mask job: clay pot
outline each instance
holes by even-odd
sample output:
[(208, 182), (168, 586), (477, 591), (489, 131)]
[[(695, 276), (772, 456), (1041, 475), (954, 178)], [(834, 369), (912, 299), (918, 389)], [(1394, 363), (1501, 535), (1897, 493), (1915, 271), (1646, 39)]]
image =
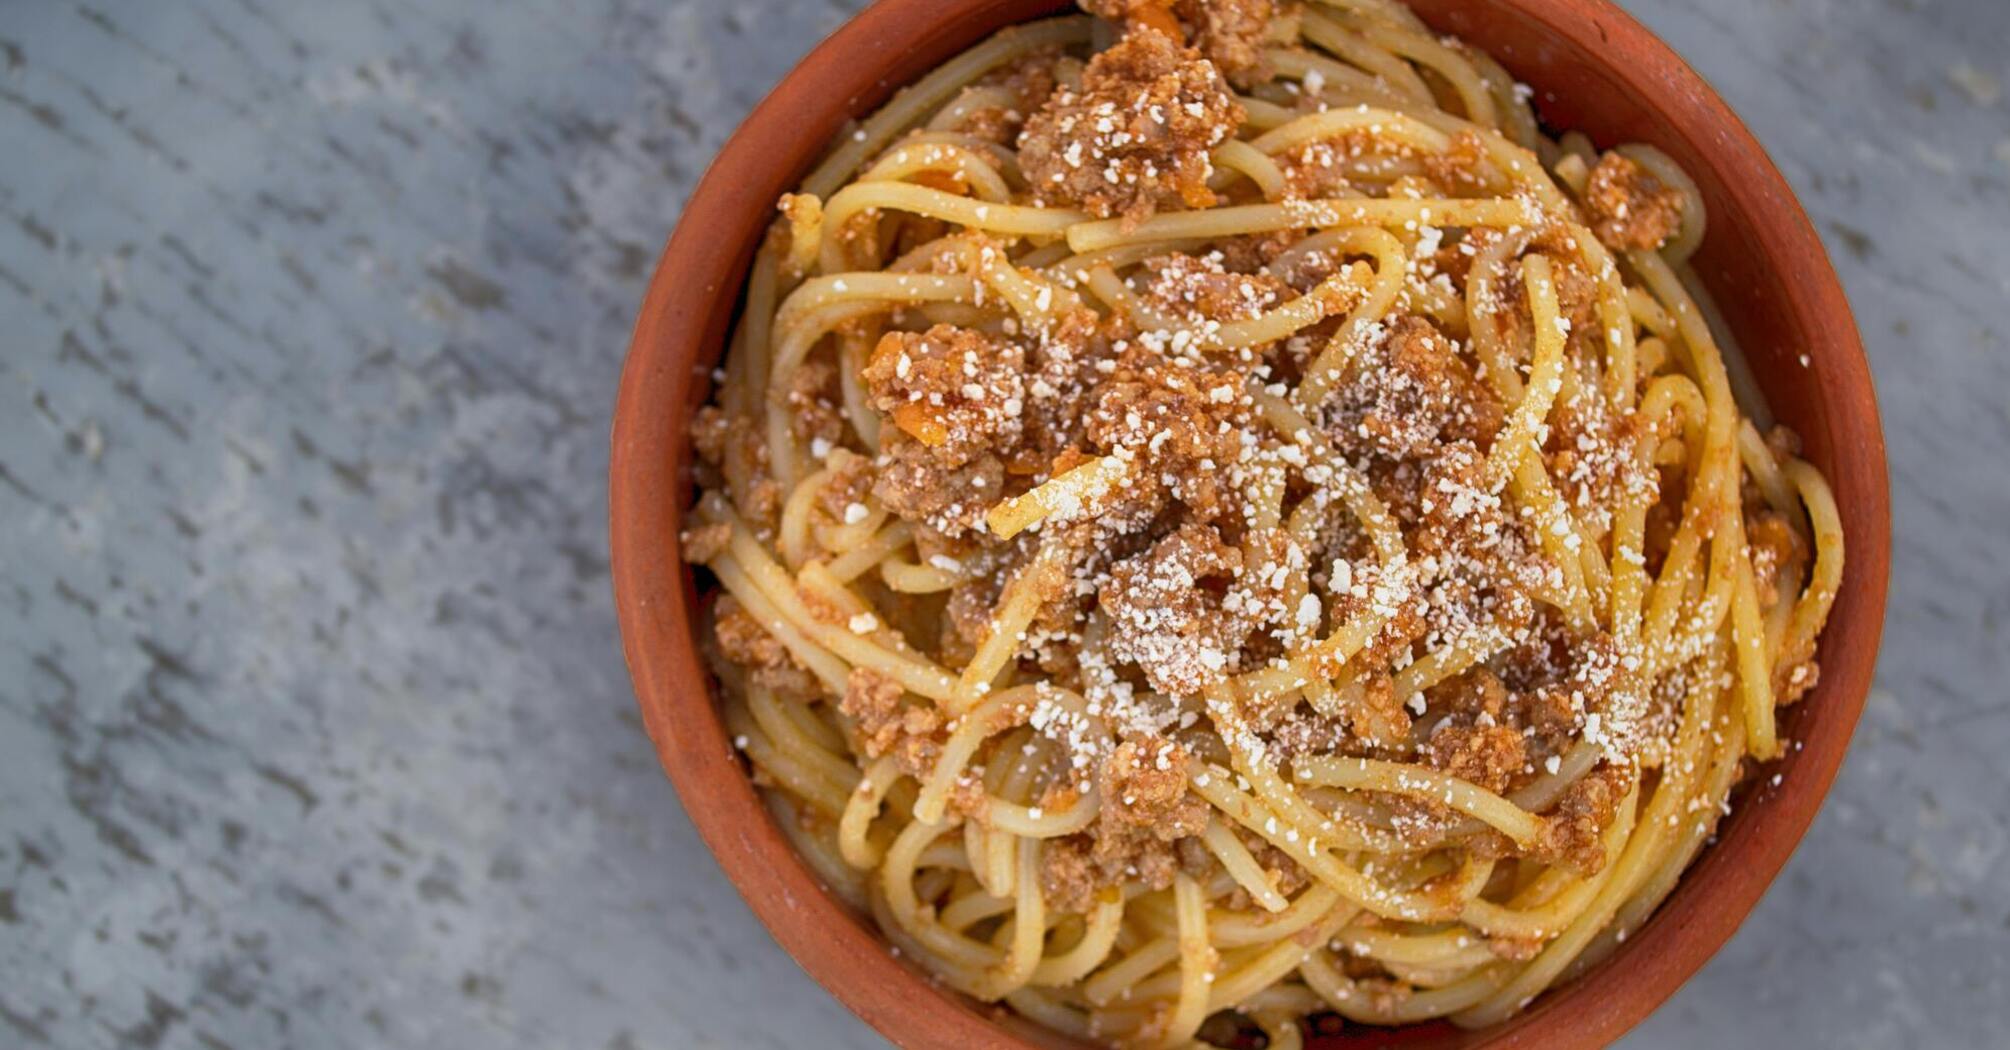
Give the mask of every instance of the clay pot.
[[(1805, 439), (1805, 454), (1831, 481), (1848, 537), (1847, 573), (1820, 646), (1821, 683), (1803, 702), (1783, 712), (1782, 735), (1796, 745), (1738, 805), (1659, 913), (1604, 963), (1496, 1028), (1466, 1032), (1441, 1023), (1328, 1038), (1324, 1047), (1593, 1047), (1612, 1041), (1661, 1003), (1728, 939), (1782, 867), (1815, 814), (1840, 764), (1869, 687), (1883, 618), (1890, 550), (1886, 459), (1870, 374), (1845, 297), (1815, 232), (1784, 180), (1745, 127), (1693, 71), (1636, 21), (1603, 0), (1408, 0), (1433, 27), (1482, 47), (1534, 90), (1546, 124), (1586, 132), (1598, 145), (1641, 141), (1663, 148), (1696, 179), (1708, 204), (1709, 234), (1693, 263), (1720, 305), (1775, 413)], [(614, 421), (611, 469), (612, 572), (626, 657), (649, 735), (692, 820), (757, 915), (812, 976), (892, 1041), (906, 1047), (1068, 1047), (1072, 1042), (941, 989), (893, 954), (868, 921), (828, 895), (771, 821), (730, 744), (693, 639), (694, 586), (677, 550), (682, 517), (690, 501), (688, 420), (707, 394), (757, 241), (780, 194), (794, 187), (847, 118), (866, 115), (904, 84), (1001, 27), (1060, 10), (1053, 0), (879, 0), (806, 57), (737, 130), (693, 193), (649, 286), (623, 373)]]

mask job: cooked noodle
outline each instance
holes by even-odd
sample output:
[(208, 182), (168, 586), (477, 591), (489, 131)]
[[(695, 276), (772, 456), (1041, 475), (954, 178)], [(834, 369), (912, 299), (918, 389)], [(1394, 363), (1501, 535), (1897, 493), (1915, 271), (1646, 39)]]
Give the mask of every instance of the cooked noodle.
[[(1469, 44), (1442, 40), (1390, 0), (1333, 0), (1274, 18), (1267, 1), (1105, 0), (1088, 6), (1129, 20), (1100, 58), (1085, 16), (1010, 28), (940, 67), (847, 135), (792, 196), (756, 259), (717, 395), (696, 426), (702, 495), (682, 547), (720, 586), (707, 639), (729, 726), (782, 824), (817, 871), (945, 984), (1074, 1035), (1126, 1045), (1188, 1045), (1243, 1027), (1289, 1048), (1314, 1012), (1368, 1024), (1494, 1023), (1604, 955), (1647, 919), (1706, 840), (1742, 773), (1786, 748), (1775, 714), (1814, 684), (1814, 647), (1843, 570), (1843, 534), (1826, 483), (1751, 401), (1685, 265), (1704, 233), (1704, 204), (1681, 169), (1653, 149), (1544, 138), (1518, 86)], [(1134, 112), (1090, 104), (1135, 86)]]

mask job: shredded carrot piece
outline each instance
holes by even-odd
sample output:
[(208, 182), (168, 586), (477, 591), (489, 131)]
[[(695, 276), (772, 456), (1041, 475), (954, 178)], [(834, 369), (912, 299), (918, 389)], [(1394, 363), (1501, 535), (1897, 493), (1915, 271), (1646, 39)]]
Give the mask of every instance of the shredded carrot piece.
[(897, 427), (925, 445), (931, 447), (939, 447), (947, 441), (948, 436), (947, 427), (932, 413), (932, 407), (923, 402), (908, 402), (896, 406), (890, 414)]
[(1127, 13), (1129, 20), (1157, 30), (1167, 35), (1176, 41), (1184, 42), (1184, 35), (1181, 25), (1172, 13), (1170, 2), (1146, 2), (1132, 7)]
[(931, 170), (924, 170), (910, 174), (907, 178), (910, 183), (957, 195), (968, 195), (968, 184), (956, 173)]

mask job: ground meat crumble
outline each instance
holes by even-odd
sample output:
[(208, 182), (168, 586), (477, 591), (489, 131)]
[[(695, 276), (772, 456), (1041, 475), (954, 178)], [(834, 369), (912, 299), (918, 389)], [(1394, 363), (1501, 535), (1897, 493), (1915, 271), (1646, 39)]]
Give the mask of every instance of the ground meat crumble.
[(1023, 435), (1026, 367), (1023, 348), (1013, 342), (994, 339), (972, 329), (938, 323), (923, 333), (889, 332), (879, 341), (862, 375), (876, 407), (887, 414), (900, 429), (930, 449), (945, 467), (961, 467), (983, 452), (1014, 447)]
[(1198, 366), (1184, 359), (1166, 358), (1140, 341), (1120, 357), (1099, 390), (1087, 419), (1086, 438), (1096, 451), (1140, 459), (1144, 473), (1160, 482), (1205, 520), (1217, 518), (1234, 498), (1225, 470), (1240, 459), (1251, 406), (1241, 375)]
[(724, 659), (745, 669), (755, 685), (789, 697), (807, 699), (818, 695), (819, 689), (809, 672), (798, 663), (783, 644), (771, 634), (730, 595), (721, 595), (713, 611), (718, 649)]
[(855, 721), (864, 754), (873, 759), (891, 753), (901, 771), (913, 777), (925, 776), (932, 767), (945, 737), (942, 714), (929, 704), (903, 702), (904, 691), (897, 681), (879, 672), (864, 667), (852, 669), (838, 708)]
[(1236, 85), (1247, 87), (1269, 78), (1261, 50), (1276, 10), (1273, 0), (1084, 0), (1083, 7), (1089, 12), (1116, 24), (1138, 23), (1187, 38)]
[(1211, 527), (1189, 523), (1154, 545), (1148, 552), (1115, 564), (1101, 588), (1098, 600), (1114, 626), (1112, 649), (1116, 656), (1137, 663), (1154, 689), (1173, 695), (1191, 695), (1232, 669), (1245, 627), (1222, 611), (1222, 597), (1241, 568), (1241, 552), (1225, 544)]
[(1001, 145), (1010, 145), (1022, 130), (1026, 119), (1044, 103), (1058, 84), (1057, 67), (1064, 60), (1057, 48), (1043, 48), (987, 75), (951, 103), (952, 108), (965, 103), (975, 93), (1001, 90), (1009, 100), (1005, 105), (991, 104), (970, 107), (964, 115), (960, 130), (975, 137)]
[(1445, 725), (1440, 726), (1422, 748), (1433, 767), (1497, 793), (1503, 793), (1523, 774), (1526, 763), (1526, 743), (1521, 732), (1507, 725)]
[(1591, 170), (1584, 197), (1594, 233), (1603, 244), (1615, 250), (1656, 250), (1680, 228), (1683, 197), (1680, 191), (1666, 186), (1636, 162), (1617, 152), (1606, 152)]
[(1503, 411), (1493, 396), (1457, 356), (1452, 343), (1426, 319), (1405, 315), (1386, 327), (1378, 325), (1364, 335), (1364, 345), (1347, 366), (1347, 381), (1332, 405), (1329, 429), (1343, 446), (1395, 461), (1430, 454), (1443, 440), (1490, 442), (1500, 425)]
[(1096, 55), (1086, 66), (1080, 87), (1059, 87), (1027, 122), (1018, 142), (1020, 163), (1035, 194), (1046, 203), (1080, 208), (1101, 219), (1120, 215), (1135, 223), (1162, 207), (1206, 208), (1215, 199), (1205, 183), (1212, 170), (1209, 152), (1232, 133), (1244, 116), (1215, 65), (1159, 30), (1135, 25), (1118, 44)]
[(1154, 889), (1165, 889), (1181, 866), (1177, 844), (1204, 831), (1208, 818), (1207, 804), (1187, 791), (1189, 755), (1175, 743), (1156, 737), (1123, 741), (1103, 763), (1097, 779), (1102, 805), (1094, 831), (1051, 841), (1043, 859), (1042, 887), (1050, 905), (1061, 911), (1085, 911), (1101, 888), (1134, 880)]
[(930, 447), (901, 433), (888, 435), (873, 493), (889, 510), (903, 518), (922, 521), (952, 539), (981, 531), (983, 516), (1002, 494), (1005, 474), (1003, 462), (994, 454), (982, 453), (954, 467), (946, 466)]
[(1220, 257), (1201, 257), (1183, 253), (1170, 253), (1145, 260), (1142, 265), (1145, 300), (1167, 314), (1193, 324), (1248, 320), (1294, 297), (1288, 284), (1266, 273), (1231, 273)]
[(1540, 840), (1532, 853), (1539, 859), (1564, 865), (1584, 876), (1596, 874), (1608, 861), (1602, 837), (1637, 776), (1631, 768), (1604, 764), (1588, 773), (1571, 786), (1545, 818)]

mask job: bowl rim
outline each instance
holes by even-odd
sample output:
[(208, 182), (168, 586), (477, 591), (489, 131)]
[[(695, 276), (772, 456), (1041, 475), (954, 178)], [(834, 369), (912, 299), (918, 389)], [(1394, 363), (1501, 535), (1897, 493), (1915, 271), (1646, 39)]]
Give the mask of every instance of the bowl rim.
[[(609, 489), (611, 577), (626, 659), (647, 733), (701, 837), (768, 932), (831, 994), (897, 1045), (1075, 1046), (943, 989), (893, 949), (867, 921), (831, 894), (773, 823), (731, 745), (691, 634), (692, 580), (679, 555), (678, 531), (689, 495), (684, 432), (738, 308), (740, 283), (766, 219), (739, 226), (733, 216), (767, 216), (776, 194), (748, 173), (776, 167), (775, 157), (794, 156), (789, 188), (831, 136), (806, 144), (801, 128), (837, 128), (913, 78), (893, 70), (918, 47), (942, 48), (936, 29), (951, 22), (990, 25), (941, 53), (952, 54), (999, 27), (1063, 6), (1055, 0), (876, 0), (808, 53), (741, 123), (693, 190), (650, 281), (622, 372), (612, 426)], [(1705, 850), (1644, 928), (1608, 960), (1499, 1025), (1451, 1039), (1456, 1046), (1593, 1047), (1614, 1040), (1660, 1005), (1731, 937), (1787, 861), (1812, 821), (1839, 767), (1870, 687), (1883, 622), (1889, 565), (1889, 485), (1882, 432), (1868, 363), (1839, 281), (1811, 223), (1775, 165), (1735, 114), (1673, 50), (1608, 0), (1488, 0), (1579, 48), (1628, 56), (1608, 71), (1647, 98), (1717, 168), (1736, 173), (1727, 190), (1760, 219), (1769, 268), (1795, 273), (1790, 309), (1829, 326), (1814, 396), (1836, 404), (1834, 459), (1851, 470), (1855, 500), (1842, 508), (1849, 528), (1849, 565), (1821, 649), (1820, 716), (1793, 756), (1793, 777), (1740, 804), (1740, 821), (1755, 825), (1728, 859), (1725, 847)], [(1697, 889), (1704, 867), (1710, 867), (1708, 894)]]

